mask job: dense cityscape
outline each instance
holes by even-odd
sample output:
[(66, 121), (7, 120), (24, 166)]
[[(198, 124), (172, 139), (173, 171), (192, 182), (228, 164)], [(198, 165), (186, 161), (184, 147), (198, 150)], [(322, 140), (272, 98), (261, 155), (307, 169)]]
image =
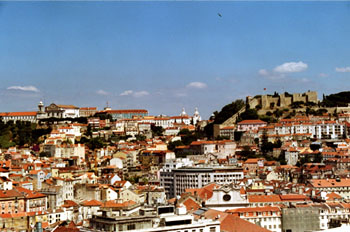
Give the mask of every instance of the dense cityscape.
[(350, 226), (350, 6), (349, 1), (234, 1), (182, 1), (65, 0), (51, 1), (45, 0), (17, 1), (1, 0), (0, 8), (0, 232), (271, 232), (350, 232)]
[(207, 120), (202, 119), (197, 107), (191, 115), (183, 109), (175, 116), (151, 116), (146, 109), (112, 109), (108, 106), (99, 111), (96, 106), (82, 107), (52, 103), (46, 106), (41, 101), (36, 112), (11, 112), (1, 113), (0, 138), (1, 153), (0, 170), (0, 227), (2, 231), (187, 231), (195, 232), (234, 231), (324, 231), (335, 228), (349, 229), (350, 205), (350, 176), (349, 172), (350, 122), (349, 91), (322, 97), (319, 101), (317, 92), (309, 91), (304, 93), (287, 93), (249, 97), (244, 100), (238, 99), (217, 111)]

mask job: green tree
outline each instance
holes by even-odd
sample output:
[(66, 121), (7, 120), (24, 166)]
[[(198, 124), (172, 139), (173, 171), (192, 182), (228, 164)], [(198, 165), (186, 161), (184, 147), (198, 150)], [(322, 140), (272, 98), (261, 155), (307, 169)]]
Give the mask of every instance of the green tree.
[(240, 152), (241, 156), (245, 157), (246, 158), (254, 158), (256, 157), (256, 153), (254, 151), (253, 152), (249, 146), (244, 146), (242, 151)]
[(181, 140), (177, 140), (173, 142), (169, 142), (168, 147), (169, 150), (174, 151), (177, 146), (183, 146), (184, 144)]
[(224, 122), (235, 114), (246, 105), (242, 99), (239, 99), (223, 107), (220, 112), (214, 112), (215, 117), (214, 122), (216, 124), (220, 124)]
[(137, 141), (145, 141), (146, 140), (146, 136), (144, 135), (139, 134), (135, 136)]
[(151, 129), (153, 136), (162, 136), (164, 131), (163, 127), (159, 126), (156, 126), (152, 124), (151, 127)]
[(313, 161), (315, 163), (321, 163), (323, 159), (322, 154), (319, 152), (315, 154)]
[(231, 117), (244, 107), (245, 105), (244, 101), (242, 99), (238, 99), (231, 103), (226, 105), (222, 108), (220, 112), (216, 111), (212, 114), (215, 116), (211, 116), (210, 119), (215, 121), (205, 126), (204, 131), (206, 135), (206, 137), (212, 139), (213, 137), (214, 131), (213, 126), (214, 128), (214, 124), (221, 124)]
[(258, 119), (259, 117), (256, 109), (248, 109), (242, 113), (237, 120), (237, 122), (244, 120), (249, 120)]
[(216, 137), (215, 140), (228, 140), (231, 138), (228, 136), (220, 136), (220, 135)]
[(96, 137), (98, 138), (93, 138), (89, 140), (86, 144), (89, 148), (89, 149), (93, 150), (98, 149), (105, 147), (105, 145), (103, 141), (100, 137)]

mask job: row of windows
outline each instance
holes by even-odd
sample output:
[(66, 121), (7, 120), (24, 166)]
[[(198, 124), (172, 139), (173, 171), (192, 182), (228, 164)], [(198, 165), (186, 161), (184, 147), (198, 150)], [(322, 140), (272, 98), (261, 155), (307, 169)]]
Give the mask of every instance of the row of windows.
[[(180, 230), (176, 232), (202, 232), (205, 230), (201, 229), (193, 229), (191, 230), (186, 230), (180, 231)], [(216, 227), (210, 227), (209, 230), (209, 232), (216, 232), (216, 230), (217, 232)]]

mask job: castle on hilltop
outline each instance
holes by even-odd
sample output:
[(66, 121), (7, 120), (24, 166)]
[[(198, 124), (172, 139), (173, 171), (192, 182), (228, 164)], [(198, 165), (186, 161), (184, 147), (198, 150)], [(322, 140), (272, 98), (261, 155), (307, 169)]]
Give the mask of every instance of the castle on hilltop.
[(286, 93), (279, 94), (275, 93), (274, 95), (260, 95), (253, 97), (255, 98), (248, 96), (247, 99), (247, 105), (248, 103), (250, 108), (256, 108), (258, 107), (263, 110), (271, 110), (269, 109), (288, 107), (292, 104), (297, 102), (308, 103), (312, 103), (316, 104), (319, 102), (316, 91), (309, 91), (305, 93), (296, 93), (290, 94), (286, 92)]

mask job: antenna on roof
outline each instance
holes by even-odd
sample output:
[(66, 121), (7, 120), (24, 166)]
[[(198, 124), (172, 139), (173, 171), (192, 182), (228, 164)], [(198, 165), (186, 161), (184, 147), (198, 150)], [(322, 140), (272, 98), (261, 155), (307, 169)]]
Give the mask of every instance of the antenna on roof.
[(111, 110), (111, 108), (109, 106), (109, 102), (107, 100), (106, 104), (106, 108), (105, 106), (104, 110)]

